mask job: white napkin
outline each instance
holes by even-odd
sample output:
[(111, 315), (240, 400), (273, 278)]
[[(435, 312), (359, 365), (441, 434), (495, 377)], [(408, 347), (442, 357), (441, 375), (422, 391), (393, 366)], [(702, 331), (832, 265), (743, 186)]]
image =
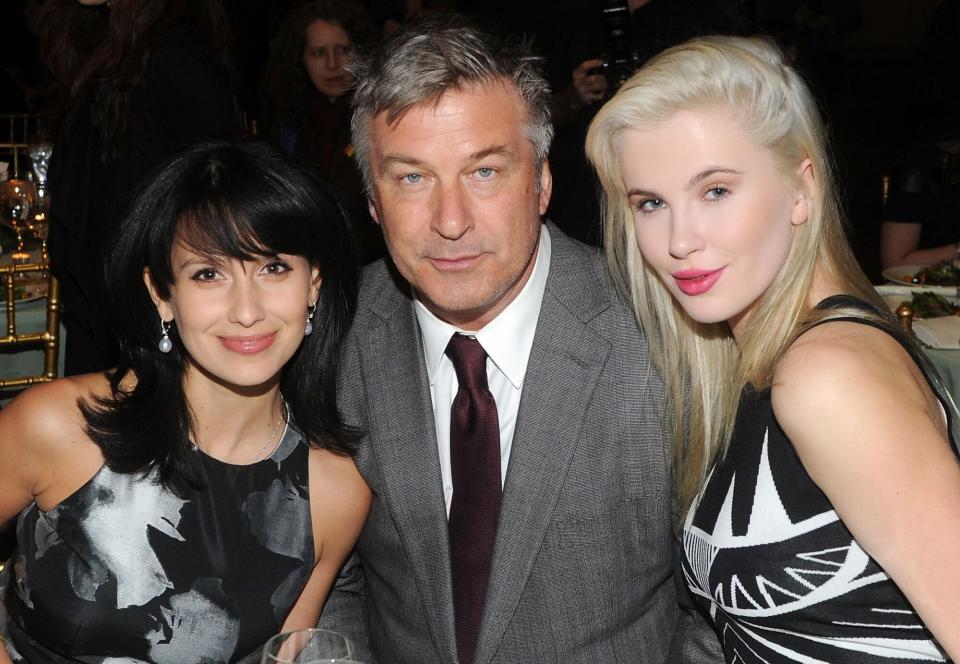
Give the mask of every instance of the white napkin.
[(914, 333), (919, 340), (930, 347), (941, 349), (960, 349), (960, 316), (945, 316), (931, 319), (914, 320), (912, 325)]

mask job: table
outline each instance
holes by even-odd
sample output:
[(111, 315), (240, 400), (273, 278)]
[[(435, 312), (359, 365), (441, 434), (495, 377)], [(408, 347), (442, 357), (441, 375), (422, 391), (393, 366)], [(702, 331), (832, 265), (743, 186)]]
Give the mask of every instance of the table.
[[(955, 402), (960, 406), (960, 349), (942, 348), (933, 348), (921, 345), (923, 351), (942, 377)], [(927, 290), (922, 287), (900, 284), (885, 284), (875, 286), (878, 293), (894, 313), (902, 302), (910, 299), (913, 292)], [(948, 300), (955, 302), (960, 301), (960, 291), (955, 297), (944, 294)]]

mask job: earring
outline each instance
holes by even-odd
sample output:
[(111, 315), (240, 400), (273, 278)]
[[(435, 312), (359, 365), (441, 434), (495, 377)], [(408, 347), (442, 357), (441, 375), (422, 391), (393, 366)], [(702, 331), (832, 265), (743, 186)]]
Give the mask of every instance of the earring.
[(312, 320), (314, 316), (316, 308), (316, 303), (309, 305), (307, 313), (307, 316), (304, 335), (307, 336), (311, 335), (313, 331), (313, 325)]
[(158, 346), (161, 353), (169, 353), (172, 349), (173, 345), (171, 340), (169, 337), (168, 332), (173, 321), (169, 322), (161, 320), (161, 331), (162, 335), (159, 341)]

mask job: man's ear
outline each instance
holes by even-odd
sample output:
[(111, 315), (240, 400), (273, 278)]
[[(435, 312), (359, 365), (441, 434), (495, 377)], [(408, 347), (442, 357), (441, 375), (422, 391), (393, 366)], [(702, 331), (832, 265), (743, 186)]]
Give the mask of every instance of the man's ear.
[(801, 164), (799, 168), (799, 184), (796, 191), (791, 217), (791, 224), (798, 226), (806, 222), (813, 210), (816, 193), (816, 183), (811, 160), (807, 158)]
[(542, 217), (546, 213), (552, 192), (552, 174), (548, 159), (544, 159), (541, 165), (540, 179), (539, 184), (539, 213)]
[(143, 278), (150, 297), (157, 309), (158, 314), (161, 319), (165, 321), (171, 321), (174, 317), (172, 309), (168, 303), (161, 298), (153, 282), (152, 276), (148, 267), (145, 267), (143, 271)]

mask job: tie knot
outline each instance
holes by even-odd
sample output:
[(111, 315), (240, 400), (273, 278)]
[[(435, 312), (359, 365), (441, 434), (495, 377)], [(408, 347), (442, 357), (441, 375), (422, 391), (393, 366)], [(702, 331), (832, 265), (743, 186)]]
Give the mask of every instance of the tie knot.
[(487, 389), (486, 366), (486, 352), (478, 341), (474, 338), (459, 334), (454, 334), (451, 338), (445, 351), (446, 355), (451, 359), (456, 372), (459, 385), (466, 389), (480, 388)]

